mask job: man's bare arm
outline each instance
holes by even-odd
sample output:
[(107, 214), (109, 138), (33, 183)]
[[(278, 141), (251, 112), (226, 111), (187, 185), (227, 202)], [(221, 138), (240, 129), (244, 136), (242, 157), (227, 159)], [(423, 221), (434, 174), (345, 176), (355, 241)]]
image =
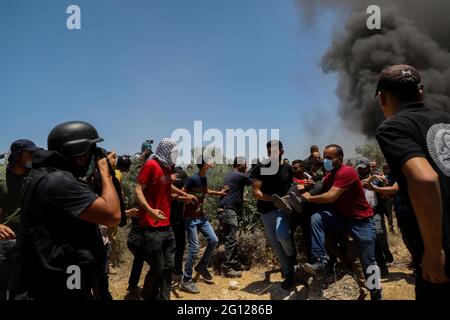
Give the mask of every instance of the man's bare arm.
[(447, 281), (444, 269), (445, 263), (445, 254), (442, 247), (443, 237), (443, 210), (440, 184), (438, 175), (425, 158), (417, 157), (409, 160), (402, 166), (402, 170), (407, 180), (409, 197), (417, 219), (424, 244), (424, 254), (422, 262), (423, 271), (423, 275), (425, 279), (435, 283), (441, 283)]
[(330, 190), (322, 194), (314, 196), (311, 196), (308, 192), (303, 194), (303, 197), (309, 202), (319, 204), (326, 204), (335, 202), (343, 193), (347, 189), (338, 188), (333, 186)]
[(148, 204), (144, 194), (143, 191), (145, 189), (146, 185), (138, 183), (137, 182), (135, 189), (135, 197), (138, 204), (144, 211), (151, 215), (153, 219), (160, 220), (165, 220), (166, 218), (161, 210), (152, 208)]
[(272, 202), (272, 196), (266, 194), (261, 191), (262, 183), (262, 181), (254, 179), (253, 181), (252, 188), (253, 195), (255, 199), (263, 201)]

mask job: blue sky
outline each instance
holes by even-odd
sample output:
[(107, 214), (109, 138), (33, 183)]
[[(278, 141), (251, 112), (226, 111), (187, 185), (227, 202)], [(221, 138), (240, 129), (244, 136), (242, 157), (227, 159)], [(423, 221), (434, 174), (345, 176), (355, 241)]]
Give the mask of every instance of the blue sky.
[[(333, 32), (343, 27), (341, 14), (329, 11), (320, 12), (313, 27), (305, 24), (294, 0), (127, 0), (27, 0), (0, 0), (0, 103), (3, 119), (0, 129), (0, 152), (6, 151), (13, 139), (28, 138), (45, 147), (47, 134), (55, 124), (71, 120), (84, 120), (93, 124), (105, 140), (104, 147), (128, 154), (138, 151), (143, 140), (153, 138), (156, 142), (178, 128), (193, 130), (194, 120), (202, 120), (204, 128), (217, 128), (224, 131), (228, 128), (279, 128), (289, 159), (302, 158), (307, 155), (310, 144), (341, 143), (349, 155), (362, 139), (343, 130), (337, 115), (336, 75), (324, 75), (319, 66), (321, 57), (330, 44)], [(69, 31), (66, 27), (66, 9), (72, 3), (81, 7), (81, 30)]]

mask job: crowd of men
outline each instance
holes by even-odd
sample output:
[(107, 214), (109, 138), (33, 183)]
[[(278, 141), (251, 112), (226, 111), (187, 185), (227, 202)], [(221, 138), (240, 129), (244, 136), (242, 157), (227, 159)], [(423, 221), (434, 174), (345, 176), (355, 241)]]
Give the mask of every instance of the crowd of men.
[[(374, 300), (383, 299), (379, 276), (389, 274), (388, 265), (394, 258), (389, 248), (385, 217), (392, 231), (393, 226), (392, 211), (396, 213), (398, 225), (416, 271), (416, 299), (448, 299), (450, 295), (449, 229), (450, 193), (450, 115), (444, 112), (428, 109), (423, 103), (423, 85), (419, 74), (413, 66), (397, 65), (385, 69), (380, 76), (376, 92), (386, 119), (378, 128), (376, 136), (387, 162), (379, 169), (376, 162), (361, 157), (354, 166), (344, 164), (344, 151), (338, 144), (328, 144), (321, 153), (317, 146), (312, 146), (308, 158), (291, 162), (283, 158), (284, 147), (281, 141), (274, 140), (267, 142), (267, 158), (248, 169), (245, 157), (235, 157), (232, 170), (225, 176), (222, 190), (211, 190), (208, 185), (207, 172), (215, 167), (212, 160), (202, 156), (196, 160), (198, 172), (191, 176), (175, 165), (178, 147), (171, 138), (162, 138), (153, 154), (150, 141), (146, 141), (138, 160), (142, 162), (135, 189), (136, 207), (126, 210), (123, 201), (120, 170), (125, 171), (114, 154), (103, 151), (96, 146), (103, 140), (91, 124), (79, 121), (63, 123), (50, 130), (46, 151), (25, 138), (12, 143), (6, 167), (0, 168), (0, 299), (22, 299), (111, 300), (107, 275), (115, 272), (108, 261), (115, 250), (111, 244), (118, 225), (125, 225), (127, 216), (132, 221), (126, 244), (134, 257), (128, 288), (129, 292), (138, 291), (138, 284), (144, 263), (150, 265), (139, 297), (145, 300), (169, 300), (174, 279), (179, 281), (179, 289), (192, 294), (199, 294), (196, 275), (207, 281), (214, 281), (208, 269), (211, 257), (218, 244), (218, 238), (205, 210), (204, 202), (207, 195), (219, 197), (218, 219), (223, 230), (225, 251), (222, 272), (223, 276), (232, 278), (241, 277), (245, 268), (238, 259), (239, 221), (242, 213), (245, 187), (251, 187), (268, 241), (278, 260), (283, 280), (279, 285), (286, 290), (295, 290), (299, 270), (315, 278), (332, 270), (338, 260), (346, 262), (355, 274), (360, 290), (359, 300), (369, 295)], [(306, 261), (299, 261), (294, 233), (300, 226), (305, 246)], [(199, 233), (206, 239), (206, 246), (201, 257)], [(277, 171), (269, 175), (266, 169), (274, 167)], [(82, 277), (73, 277), (77, 270)]]

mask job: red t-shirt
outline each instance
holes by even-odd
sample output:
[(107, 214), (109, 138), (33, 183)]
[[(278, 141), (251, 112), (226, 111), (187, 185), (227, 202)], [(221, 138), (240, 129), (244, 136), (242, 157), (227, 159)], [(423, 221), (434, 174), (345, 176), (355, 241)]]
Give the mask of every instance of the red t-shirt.
[(366, 199), (364, 191), (356, 170), (350, 166), (342, 165), (341, 167), (328, 173), (323, 179), (324, 189), (325, 193), (333, 187), (344, 189), (346, 189), (342, 195), (332, 204), (337, 213), (347, 218), (362, 219), (370, 217), (374, 215), (373, 211)]
[(147, 202), (151, 208), (163, 211), (167, 219), (157, 221), (154, 219), (147, 213), (140, 209), (140, 225), (143, 227), (164, 227), (170, 225), (171, 192), (171, 170), (161, 165), (155, 160), (152, 159), (147, 161), (141, 168), (138, 178), (138, 183), (147, 185), (143, 192)]

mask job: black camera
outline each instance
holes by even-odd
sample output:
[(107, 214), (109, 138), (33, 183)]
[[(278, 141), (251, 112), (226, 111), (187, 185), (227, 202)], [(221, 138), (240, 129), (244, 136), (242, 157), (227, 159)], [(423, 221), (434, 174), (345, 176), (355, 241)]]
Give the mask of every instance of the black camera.
[[(127, 219), (125, 211), (125, 206), (121, 187), (120, 182), (117, 178), (113, 167), (107, 158), (108, 167), (112, 177), (114, 188), (118, 196), (120, 204), (121, 212), (121, 221), (119, 225), (121, 228), (127, 224)], [(88, 183), (92, 186), (94, 192), (100, 195), (102, 192), (102, 179), (99, 171), (95, 170), (87, 179)], [(128, 170), (131, 164), (131, 160), (129, 156), (117, 156), (116, 159), (116, 168), (121, 171), (125, 171)], [(94, 151), (94, 159), (96, 165), (99, 159), (106, 158), (111, 153), (102, 148), (97, 147)]]
[[(131, 165), (131, 156), (129, 155), (118, 155), (120, 156), (116, 156), (116, 163), (115, 165), (116, 169), (123, 172), (128, 171)], [(101, 159), (107, 157), (111, 152), (108, 151), (102, 148), (97, 147), (94, 152), (94, 161), (96, 162)]]

